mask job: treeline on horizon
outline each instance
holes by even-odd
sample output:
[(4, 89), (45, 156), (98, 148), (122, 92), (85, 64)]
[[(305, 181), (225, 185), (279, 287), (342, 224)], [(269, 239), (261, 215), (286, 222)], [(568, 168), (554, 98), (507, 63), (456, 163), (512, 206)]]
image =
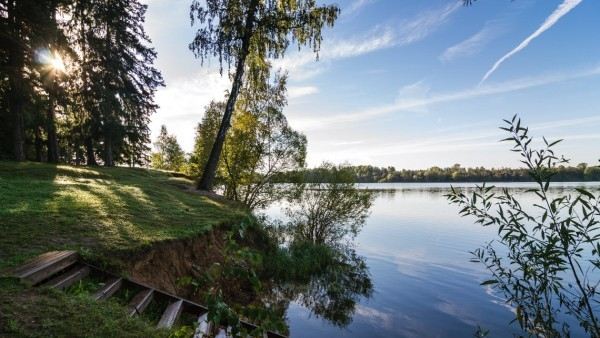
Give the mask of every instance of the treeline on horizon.
[[(467, 168), (455, 163), (452, 167), (441, 168), (435, 166), (428, 169), (413, 170), (405, 169), (397, 170), (393, 167), (379, 167), (368, 165), (348, 166), (350, 165), (329, 166), (291, 171), (277, 175), (276, 180), (280, 183), (328, 183), (328, 177), (331, 177), (331, 171), (344, 170), (353, 175), (358, 183), (438, 182), (527, 182), (532, 181), (529, 170), (521, 168), (487, 168), (481, 167)], [(558, 166), (552, 170), (552, 180), (560, 182), (595, 181), (600, 181), (600, 167), (581, 163), (576, 166)]]
[(141, 0), (0, 0), (0, 159), (111, 166), (116, 165), (147, 165), (151, 132), (148, 126), (151, 116), (157, 108), (154, 99), (156, 88), (163, 85), (162, 75), (153, 65), (157, 55), (143, 26), (147, 7)]

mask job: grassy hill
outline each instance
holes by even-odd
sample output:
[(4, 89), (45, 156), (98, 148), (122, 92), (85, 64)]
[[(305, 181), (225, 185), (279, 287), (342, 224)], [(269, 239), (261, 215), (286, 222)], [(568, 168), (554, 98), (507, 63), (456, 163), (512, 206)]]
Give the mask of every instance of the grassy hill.
[[(136, 252), (161, 241), (186, 238), (205, 232), (218, 225), (236, 222), (245, 216), (246, 212), (232, 204), (195, 193), (191, 188), (191, 181), (164, 172), (135, 168), (93, 168), (33, 163), (0, 162), (0, 271), (4, 272), (37, 255), (51, 250), (72, 249), (79, 251), (85, 258), (100, 264), (110, 264), (113, 257), (129, 252)], [(51, 290), (27, 289), (12, 278), (3, 277), (0, 281), (0, 336), (140, 336), (167, 335), (167, 332), (157, 331), (142, 319), (130, 319), (123, 315), (121, 308), (109, 303), (98, 304), (83, 296), (75, 297)]]

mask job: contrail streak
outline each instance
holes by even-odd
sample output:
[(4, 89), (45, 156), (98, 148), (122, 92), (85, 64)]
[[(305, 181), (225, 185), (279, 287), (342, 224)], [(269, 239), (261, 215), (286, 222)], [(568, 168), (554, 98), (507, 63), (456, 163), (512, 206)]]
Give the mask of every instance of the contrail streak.
[(480, 83), (481, 84), (487, 80), (488, 78), (503, 62), (528, 46), (530, 42), (552, 27), (561, 18), (578, 5), (583, 1), (581, 0), (564, 0), (553, 12), (535, 32), (529, 36), (524, 40), (515, 48), (498, 60), (486, 74), (485, 74)]

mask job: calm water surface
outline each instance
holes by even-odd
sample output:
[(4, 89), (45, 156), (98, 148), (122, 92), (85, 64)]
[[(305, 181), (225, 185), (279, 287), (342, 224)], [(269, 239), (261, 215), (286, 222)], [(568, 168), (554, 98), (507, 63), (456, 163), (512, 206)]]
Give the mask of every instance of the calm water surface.
[[(389, 190), (378, 194), (371, 210), (371, 215), (355, 242), (356, 251), (366, 259), (374, 286), (372, 298), (360, 300), (356, 307), (352, 323), (344, 328), (335, 327), (323, 319), (317, 318), (308, 310), (297, 304), (292, 303), (287, 312), (292, 337), (472, 337), (478, 325), (490, 330), (490, 337), (506, 337), (517, 331), (509, 325), (514, 316), (509, 307), (490, 290), (480, 286), (480, 282), (490, 278), (481, 266), (470, 262), (470, 251), (493, 239), (496, 233), (495, 228), (485, 228), (473, 224), (472, 218), (462, 218), (457, 215), (458, 207), (449, 204), (443, 195), (448, 192), (449, 183), (421, 184), (399, 184), (367, 184), (360, 187)], [(556, 184), (555, 189), (568, 189), (583, 185), (596, 190), (600, 188), (600, 183), (574, 184)], [(528, 183), (503, 183), (496, 186), (507, 186), (521, 195)], [(279, 208), (274, 206), (266, 212), (274, 217), (281, 217)], [(465, 189), (473, 184), (457, 184)]]

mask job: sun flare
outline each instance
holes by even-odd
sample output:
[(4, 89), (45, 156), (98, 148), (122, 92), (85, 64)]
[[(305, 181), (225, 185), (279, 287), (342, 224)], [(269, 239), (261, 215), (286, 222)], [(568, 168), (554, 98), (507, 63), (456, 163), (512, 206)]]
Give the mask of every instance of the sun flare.
[(58, 53), (54, 53), (49, 63), (53, 70), (61, 72), (65, 72), (66, 70), (66, 68), (64, 62), (62, 58)]

